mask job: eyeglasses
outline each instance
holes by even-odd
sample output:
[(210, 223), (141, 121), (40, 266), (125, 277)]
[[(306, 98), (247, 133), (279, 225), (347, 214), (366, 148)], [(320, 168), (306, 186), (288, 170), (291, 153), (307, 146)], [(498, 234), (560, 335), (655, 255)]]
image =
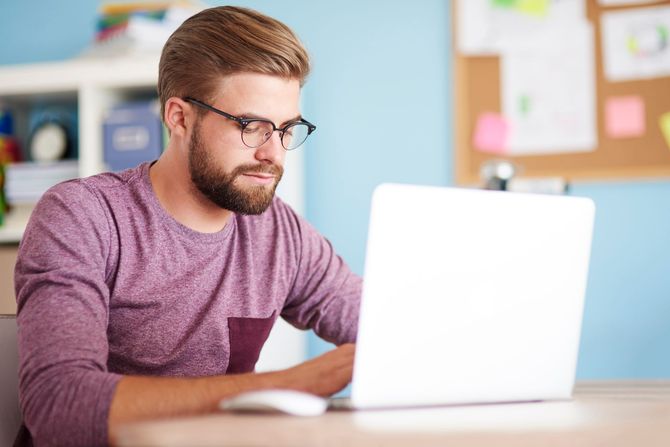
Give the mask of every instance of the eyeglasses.
[(295, 149), (304, 143), (307, 138), (317, 127), (302, 118), (297, 121), (288, 124), (282, 128), (277, 128), (272, 121), (264, 119), (252, 119), (242, 118), (234, 116), (191, 97), (185, 97), (184, 100), (204, 109), (211, 111), (233, 121), (237, 122), (241, 128), (241, 138), (243, 143), (250, 148), (257, 148), (267, 142), (275, 131), (279, 131), (282, 145), (287, 150), (291, 150)]

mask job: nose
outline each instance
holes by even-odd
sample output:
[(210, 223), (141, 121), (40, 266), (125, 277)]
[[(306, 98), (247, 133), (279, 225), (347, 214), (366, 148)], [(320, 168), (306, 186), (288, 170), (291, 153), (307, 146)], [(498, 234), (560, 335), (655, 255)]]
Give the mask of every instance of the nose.
[(283, 166), (283, 162), (285, 155), (285, 150), (282, 145), (280, 132), (275, 131), (266, 142), (256, 149), (255, 153), (255, 157), (258, 161), (265, 162), (269, 162), (278, 166)]

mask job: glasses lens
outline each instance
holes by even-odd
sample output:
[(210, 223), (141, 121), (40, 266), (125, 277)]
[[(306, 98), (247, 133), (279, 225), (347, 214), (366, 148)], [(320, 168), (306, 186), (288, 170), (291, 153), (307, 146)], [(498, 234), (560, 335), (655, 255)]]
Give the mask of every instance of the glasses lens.
[(266, 142), (271, 136), (274, 130), (271, 123), (263, 121), (251, 121), (242, 131), (242, 140), (244, 144), (251, 148), (255, 148), (260, 146)]
[(286, 150), (290, 150), (295, 149), (304, 143), (307, 138), (309, 134), (309, 128), (306, 124), (300, 123), (295, 123), (288, 128), (284, 133), (282, 137), (282, 144)]

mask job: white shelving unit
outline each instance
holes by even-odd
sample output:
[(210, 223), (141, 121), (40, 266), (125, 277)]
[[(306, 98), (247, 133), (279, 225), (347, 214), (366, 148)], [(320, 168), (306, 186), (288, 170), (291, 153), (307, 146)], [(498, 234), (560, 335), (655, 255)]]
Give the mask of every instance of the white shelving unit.
[[(140, 58), (96, 59), (86, 59), (57, 62), (11, 66), (0, 68), (0, 103), (11, 111), (14, 118), (16, 136), (23, 146), (28, 140), (28, 119), (31, 108), (39, 104), (76, 104), (79, 118), (78, 134), (79, 158), (79, 175), (83, 177), (93, 175), (104, 171), (102, 125), (104, 112), (112, 105), (138, 97), (146, 97), (154, 94), (157, 78), (158, 55), (148, 55)], [(0, 229), (0, 243), (19, 242), (30, 214), (29, 207), (19, 206), (7, 215), (5, 223)]]
[(103, 114), (111, 105), (154, 92), (157, 80), (158, 54), (140, 58), (75, 60), (60, 62), (13, 66), (0, 69), (0, 101), (16, 111), (17, 135), (25, 140), (27, 108), (37, 103), (73, 101), (77, 103), (79, 118), (79, 153), (80, 175), (85, 176), (96, 174), (104, 170), (102, 155), (102, 124)]
[[(113, 105), (135, 99), (155, 96), (158, 73), (158, 53), (127, 58), (81, 59), (57, 62), (0, 67), (0, 105), (9, 108), (13, 115), (16, 136), (24, 146), (28, 138), (28, 119), (31, 108), (38, 104), (76, 104), (79, 118), (78, 132), (79, 176), (84, 177), (97, 174), (106, 170), (103, 159), (103, 142), (102, 125), (105, 112)], [(306, 335), (280, 320), (272, 332), (259, 361), (258, 370), (269, 370), (291, 366), (304, 360), (306, 351)], [(303, 156), (301, 151), (295, 151), (287, 154), (284, 177), (277, 193), (299, 213), (304, 213), (303, 178)], [(5, 222), (0, 228), (0, 243), (19, 243), (32, 210), (30, 205), (19, 205), (5, 216)]]

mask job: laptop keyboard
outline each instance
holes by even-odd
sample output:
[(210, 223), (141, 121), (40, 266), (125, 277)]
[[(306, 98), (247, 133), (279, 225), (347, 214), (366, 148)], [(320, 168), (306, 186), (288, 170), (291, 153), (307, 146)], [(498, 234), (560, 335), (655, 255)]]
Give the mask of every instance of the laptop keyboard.
[(351, 397), (333, 397), (329, 399), (328, 406), (328, 410), (331, 411), (351, 410), (352, 406)]

